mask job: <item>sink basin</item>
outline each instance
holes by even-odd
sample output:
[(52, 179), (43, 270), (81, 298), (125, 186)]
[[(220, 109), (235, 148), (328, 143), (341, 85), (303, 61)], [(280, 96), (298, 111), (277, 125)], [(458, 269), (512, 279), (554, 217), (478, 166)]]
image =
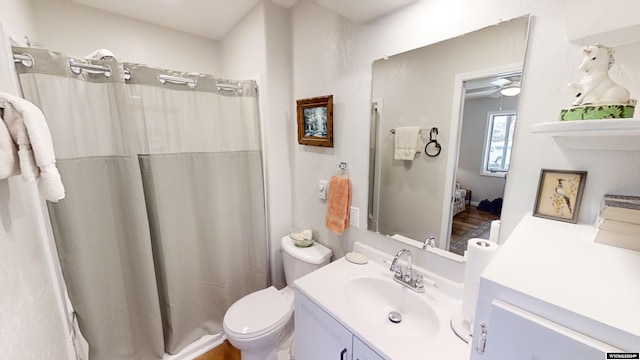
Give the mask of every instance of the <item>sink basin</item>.
[[(378, 328), (391, 337), (396, 337), (404, 339), (425, 339), (436, 334), (440, 325), (437, 315), (424, 294), (419, 294), (391, 280), (369, 277), (357, 277), (348, 280), (344, 288), (347, 305), (351, 314), (371, 326)], [(390, 312), (398, 312), (402, 319), (399, 323), (392, 322), (389, 318)]]

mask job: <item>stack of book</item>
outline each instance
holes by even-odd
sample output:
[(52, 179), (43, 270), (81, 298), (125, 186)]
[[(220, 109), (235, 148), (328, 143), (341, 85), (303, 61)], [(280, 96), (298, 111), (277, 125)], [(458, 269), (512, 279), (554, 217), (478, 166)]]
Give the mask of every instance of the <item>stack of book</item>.
[(640, 196), (605, 195), (603, 199), (601, 208), (597, 222), (599, 229), (595, 242), (619, 247), (633, 250), (640, 251)]

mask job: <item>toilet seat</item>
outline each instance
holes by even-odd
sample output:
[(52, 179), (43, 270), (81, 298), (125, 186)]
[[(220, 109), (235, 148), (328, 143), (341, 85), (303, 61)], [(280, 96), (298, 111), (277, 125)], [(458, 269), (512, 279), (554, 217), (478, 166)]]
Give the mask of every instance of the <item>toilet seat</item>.
[(254, 338), (265, 334), (282, 325), (288, 321), (293, 311), (293, 300), (280, 293), (275, 287), (271, 287), (249, 294), (234, 303), (227, 311), (224, 318), (223, 323), (226, 332), (230, 333), (236, 338), (241, 339)]

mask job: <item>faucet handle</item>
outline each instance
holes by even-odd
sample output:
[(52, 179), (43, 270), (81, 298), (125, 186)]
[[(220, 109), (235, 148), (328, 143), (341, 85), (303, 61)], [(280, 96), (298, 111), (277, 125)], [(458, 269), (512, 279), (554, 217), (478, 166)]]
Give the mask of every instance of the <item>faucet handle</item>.
[(408, 283), (411, 282), (412, 278), (412, 269), (411, 267), (407, 267), (406, 271), (404, 275), (404, 281)]
[(395, 267), (395, 274), (394, 276), (399, 279), (401, 279), (403, 278), (403, 274), (402, 267), (400, 264), (397, 264)]
[(402, 265), (394, 261), (384, 260), (384, 263), (390, 266), (389, 270), (395, 273), (394, 276), (399, 279), (403, 279)]
[(419, 273), (418, 273), (416, 277), (415, 283), (415, 287), (418, 289), (420, 289), (424, 288), (423, 277), (423, 275)]

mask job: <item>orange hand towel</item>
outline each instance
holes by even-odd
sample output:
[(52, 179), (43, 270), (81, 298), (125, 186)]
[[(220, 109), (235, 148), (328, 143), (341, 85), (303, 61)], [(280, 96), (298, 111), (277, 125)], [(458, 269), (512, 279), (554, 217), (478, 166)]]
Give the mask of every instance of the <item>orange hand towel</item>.
[(349, 226), (349, 214), (351, 195), (351, 187), (349, 179), (345, 177), (335, 176), (331, 177), (329, 187), (329, 196), (327, 206), (326, 227), (333, 232), (339, 235)]

